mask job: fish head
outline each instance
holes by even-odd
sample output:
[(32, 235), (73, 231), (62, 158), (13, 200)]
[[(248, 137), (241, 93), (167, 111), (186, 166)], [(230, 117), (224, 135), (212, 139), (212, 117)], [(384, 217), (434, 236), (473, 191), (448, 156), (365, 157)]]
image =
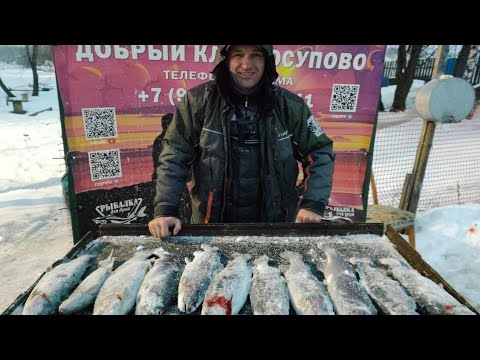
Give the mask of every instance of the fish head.
[(57, 313), (57, 308), (51, 300), (49, 296), (43, 292), (34, 290), (29, 297), (27, 301), (26, 305), (24, 309), (24, 314), (33, 315), (46, 315), (53, 314)]
[(280, 257), (286, 260), (291, 264), (293, 262), (298, 261), (302, 261), (302, 255), (296, 252), (287, 250), (279, 254)]

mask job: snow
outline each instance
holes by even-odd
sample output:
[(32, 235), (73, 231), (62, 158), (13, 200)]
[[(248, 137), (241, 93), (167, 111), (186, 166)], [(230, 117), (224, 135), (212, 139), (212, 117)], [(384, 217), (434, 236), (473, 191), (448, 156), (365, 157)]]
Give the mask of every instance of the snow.
[[(59, 111), (54, 72), (39, 70), (41, 86), (50, 87), (52, 91), (41, 91), (39, 97), (30, 97), (23, 105), (27, 113), (23, 115), (13, 114), (11, 104), (6, 105), (5, 94), (0, 91), (0, 190), (0, 290), (0, 312), (4, 311), (21, 293), (28, 289), (43, 271), (55, 261), (61, 258), (73, 245), (70, 215), (64, 200), (60, 180), (65, 171)], [(417, 250), (422, 256), (439, 274), (474, 306), (480, 310), (480, 236), (479, 232), (480, 216), (480, 204), (466, 204), (434, 208), (417, 214), (416, 225)], [(0, 64), (0, 77), (10, 88), (30, 90), (31, 71), (16, 65)], [(407, 116), (413, 112), (415, 92), (423, 85), (423, 81), (415, 81), (407, 101)], [(386, 110), (392, 105), (395, 86), (382, 88), (382, 97)], [(416, 121), (400, 121), (402, 126), (418, 126)], [(45, 111), (33, 117), (28, 115), (50, 107), (53, 111)], [(470, 146), (480, 146), (478, 142), (473, 142)], [(456, 173), (455, 177), (461, 177), (462, 173)], [(21, 90), (14, 93), (21, 94)]]
[[(63, 197), (60, 180), (65, 170), (59, 111), (56, 89), (49, 91), (41, 91), (39, 97), (32, 97), (29, 90), (29, 101), (23, 103), (23, 109), (29, 112), (23, 115), (11, 113), (13, 105), (5, 103), (6, 94), (0, 90), (0, 165), (2, 169), (0, 176), (0, 288), (2, 289), (0, 297), (0, 313), (4, 310), (24, 291), (32, 284), (47, 267), (67, 253), (73, 244), (70, 216)], [(0, 64), (0, 76), (6, 85), (14, 89), (30, 89), (29, 85), (32, 81), (31, 70), (9, 64)], [(56, 87), (54, 72), (46, 72), (39, 70), (39, 84), (46, 87)], [(31, 113), (52, 107), (52, 111), (46, 111), (34, 116), (27, 116)], [(22, 91), (13, 91), (19, 98)]]

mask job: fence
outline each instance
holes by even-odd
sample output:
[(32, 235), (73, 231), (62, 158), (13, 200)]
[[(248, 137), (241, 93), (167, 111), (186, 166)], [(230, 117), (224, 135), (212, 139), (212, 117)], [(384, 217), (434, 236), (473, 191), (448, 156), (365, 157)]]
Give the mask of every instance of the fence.
[[(477, 109), (472, 119), (450, 124), (437, 124), (417, 211), (422, 211), (429, 208), (453, 204), (480, 203), (480, 153), (480, 109)], [(402, 113), (379, 113), (374, 149), (372, 170), (376, 181), (379, 203), (385, 205), (398, 207), (406, 174), (412, 172), (423, 121), (414, 111)], [(373, 203), (370, 193), (370, 203)]]
[[(428, 59), (419, 59), (415, 72), (414, 79), (423, 80), (427, 83), (431, 78), (432, 74), (435, 60), (433, 57)], [(395, 74), (397, 65), (396, 61), (386, 61), (384, 68), (384, 76), (390, 78), (395, 78)], [(472, 85), (480, 84), (480, 56), (479, 56), (476, 63), (472, 77), (470, 81)]]
[[(434, 64), (435, 60), (434, 58), (430, 58), (424, 60), (420, 59), (415, 70), (414, 79), (429, 81), (431, 78), (433, 71)], [(395, 74), (397, 65), (397, 61), (386, 61), (384, 68), (384, 76), (390, 78), (395, 78)]]

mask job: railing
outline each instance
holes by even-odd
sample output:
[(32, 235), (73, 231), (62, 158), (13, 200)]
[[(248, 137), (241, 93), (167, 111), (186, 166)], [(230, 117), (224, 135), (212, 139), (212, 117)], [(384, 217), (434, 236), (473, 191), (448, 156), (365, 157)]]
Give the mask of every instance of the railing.
[[(431, 78), (432, 74), (435, 60), (433, 57), (428, 59), (419, 59), (415, 72), (414, 79), (423, 80), (427, 83)], [(395, 78), (397, 63), (396, 61), (386, 61), (384, 68), (384, 77), (387, 77), (391, 79)], [(479, 56), (472, 76), (470, 80), (471, 84), (475, 85), (480, 83), (480, 56)]]

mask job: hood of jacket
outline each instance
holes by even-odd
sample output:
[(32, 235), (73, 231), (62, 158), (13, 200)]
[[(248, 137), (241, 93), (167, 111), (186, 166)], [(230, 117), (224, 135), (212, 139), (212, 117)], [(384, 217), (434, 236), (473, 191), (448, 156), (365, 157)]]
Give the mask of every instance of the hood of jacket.
[[(276, 70), (274, 54), (273, 53), (273, 45), (256, 45), (263, 49), (266, 53), (265, 64), (266, 72), (269, 76), (272, 83), (278, 78), (278, 74)], [(218, 66), (226, 60), (227, 52), (229, 45), (219, 45), (216, 56), (214, 69), (210, 72), (214, 73)]]

